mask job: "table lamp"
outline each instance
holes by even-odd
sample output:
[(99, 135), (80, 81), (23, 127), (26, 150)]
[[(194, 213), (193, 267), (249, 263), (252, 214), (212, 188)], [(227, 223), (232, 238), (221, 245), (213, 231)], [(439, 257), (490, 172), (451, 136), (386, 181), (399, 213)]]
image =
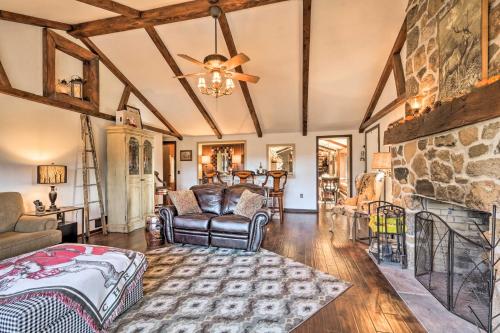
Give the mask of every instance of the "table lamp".
[(233, 155), (232, 158), (232, 164), (237, 165), (234, 167), (233, 165), (233, 168), (237, 170), (238, 168), (239, 170), (239, 166), (242, 162), (242, 156), (240, 155)]
[(37, 166), (37, 184), (49, 184), (51, 189), (49, 193), (49, 199), (51, 204), (49, 208), (50, 211), (55, 211), (59, 210), (55, 204), (56, 198), (57, 200), (56, 184), (67, 183), (67, 166), (61, 165), (56, 165), (52, 164), (50, 165), (41, 165)]

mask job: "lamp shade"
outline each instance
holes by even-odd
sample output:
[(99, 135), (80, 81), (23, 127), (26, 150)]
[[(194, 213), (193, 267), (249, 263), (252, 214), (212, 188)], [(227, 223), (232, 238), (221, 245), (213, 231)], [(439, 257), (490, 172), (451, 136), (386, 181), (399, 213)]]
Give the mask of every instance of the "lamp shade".
[(49, 165), (41, 165), (37, 166), (37, 184), (56, 184), (67, 183), (67, 166), (61, 165), (56, 165), (53, 164)]
[(232, 163), (237, 164), (241, 164), (242, 162), (242, 156), (240, 155), (233, 155), (232, 158)]
[(391, 153), (389, 152), (377, 152), (373, 154), (373, 160), (372, 158), (371, 168), (374, 169), (378, 170), (391, 169), (392, 163)]
[(203, 155), (201, 158), (201, 163), (204, 164), (210, 164), (211, 162), (211, 157), (207, 155)]

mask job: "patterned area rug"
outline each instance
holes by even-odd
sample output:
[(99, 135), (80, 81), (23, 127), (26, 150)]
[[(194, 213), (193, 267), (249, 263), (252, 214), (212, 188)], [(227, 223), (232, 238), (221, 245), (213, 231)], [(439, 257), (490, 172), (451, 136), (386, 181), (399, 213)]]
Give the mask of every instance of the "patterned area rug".
[(171, 245), (147, 253), (149, 266), (144, 279), (144, 299), (118, 318), (109, 331), (113, 332), (224, 333), (248, 332), (271, 333), (289, 332), (349, 288), (350, 284), (272, 252), (265, 250), (255, 253), (223, 248), (210, 248), (185, 245)]

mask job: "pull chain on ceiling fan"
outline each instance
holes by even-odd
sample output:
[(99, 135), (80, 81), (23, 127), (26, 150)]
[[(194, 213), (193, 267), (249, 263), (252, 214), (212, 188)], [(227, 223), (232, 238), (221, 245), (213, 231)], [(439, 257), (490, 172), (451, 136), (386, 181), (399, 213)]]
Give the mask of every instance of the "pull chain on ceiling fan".
[(205, 68), (205, 72), (193, 73), (175, 77), (177, 78), (198, 77), (198, 89), (203, 94), (219, 97), (232, 94), (235, 85), (233, 79), (254, 83), (258, 83), (259, 77), (251, 75), (235, 72), (235, 68), (249, 61), (249, 57), (242, 53), (240, 53), (228, 60), (225, 56), (218, 54), (217, 43), (217, 21), (221, 14), (221, 9), (217, 6), (210, 6), (210, 14), (214, 19), (215, 32), (214, 37), (215, 53), (207, 55), (202, 62), (184, 54), (177, 54), (182, 58)]

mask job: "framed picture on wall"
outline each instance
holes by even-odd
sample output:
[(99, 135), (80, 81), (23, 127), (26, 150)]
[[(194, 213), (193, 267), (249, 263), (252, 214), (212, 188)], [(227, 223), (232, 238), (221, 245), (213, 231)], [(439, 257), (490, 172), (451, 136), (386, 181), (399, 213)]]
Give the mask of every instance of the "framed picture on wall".
[(180, 150), (180, 161), (192, 161), (192, 150)]

